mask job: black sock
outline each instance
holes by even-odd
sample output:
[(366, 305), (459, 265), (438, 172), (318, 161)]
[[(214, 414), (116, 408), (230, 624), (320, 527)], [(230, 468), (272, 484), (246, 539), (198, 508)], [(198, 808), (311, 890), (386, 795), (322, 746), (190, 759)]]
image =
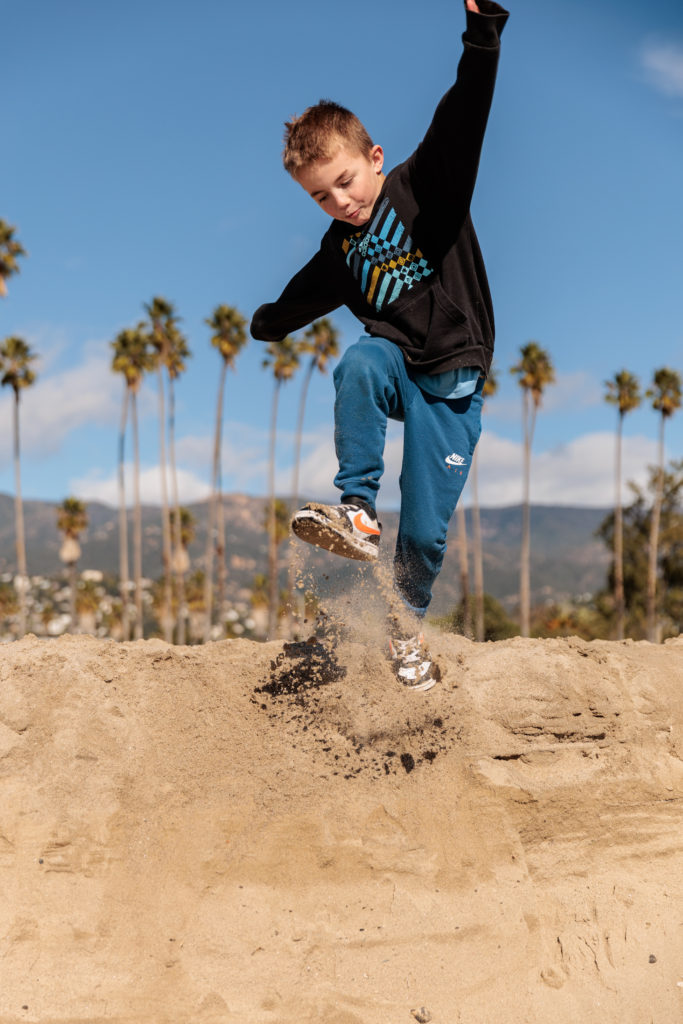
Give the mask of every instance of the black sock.
[(341, 501), (345, 504), (351, 504), (359, 507), (365, 511), (369, 515), (376, 520), (376, 511), (370, 504), (363, 499), (357, 496), (343, 497)]

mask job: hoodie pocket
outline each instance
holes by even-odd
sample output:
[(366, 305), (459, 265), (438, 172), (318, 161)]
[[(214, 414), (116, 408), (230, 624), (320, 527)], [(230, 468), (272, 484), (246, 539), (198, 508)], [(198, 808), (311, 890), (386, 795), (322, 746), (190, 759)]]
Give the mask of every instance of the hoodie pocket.
[(435, 306), (438, 306), (441, 313), (441, 317), (432, 317), (437, 320), (445, 318), (447, 322), (453, 325), (460, 325), (465, 323), (468, 319), (466, 314), (450, 297), (437, 279), (432, 286)]
[(467, 316), (448, 295), (439, 281), (435, 280), (425, 287), (415, 289), (386, 310), (391, 314), (387, 320), (373, 323), (372, 333), (393, 338), (398, 330), (405, 340), (402, 344), (410, 358), (421, 361), (456, 349), (469, 340), (470, 332)]

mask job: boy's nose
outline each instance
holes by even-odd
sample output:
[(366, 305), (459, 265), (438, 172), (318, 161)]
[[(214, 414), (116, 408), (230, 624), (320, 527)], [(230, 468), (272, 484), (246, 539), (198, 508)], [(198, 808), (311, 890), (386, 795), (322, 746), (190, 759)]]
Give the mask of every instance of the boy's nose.
[(340, 192), (335, 195), (335, 201), (337, 206), (339, 210), (344, 212), (348, 211), (351, 207), (351, 201), (349, 197), (344, 192)]

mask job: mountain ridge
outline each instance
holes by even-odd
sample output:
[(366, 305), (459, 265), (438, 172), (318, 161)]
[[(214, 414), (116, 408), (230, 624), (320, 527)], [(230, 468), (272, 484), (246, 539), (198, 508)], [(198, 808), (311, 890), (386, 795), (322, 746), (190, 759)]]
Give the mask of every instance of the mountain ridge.
[[(611, 509), (599, 507), (531, 505), (531, 562), (532, 602), (561, 601), (596, 592), (605, 586), (611, 554), (594, 533)], [(267, 546), (264, 526), (266, 499), (242, 494), (224, 494), (229, 600), (248, 596), (255, 575), (267, 572)], [(485, 590), (510, 608), (517, 600), (521, 535), (521, 505), (481, 508)], [(23, 502), (29, 574), (56, 577), (64, 568), (58, 557), (62, 539), (56, 527), (58, 502), (29, 499)], [(88, 502), (89, 526), (81, 538), (80, 570), (93, 569), (115, 576), (118, 571), (118, 509), (98, 502)], [(304, 561), (308, 581), (325, 580), (325, 589), (346, 588), (363, 568), (292, 541), (298, 551), (297, 560)], [(456, 525), (453, 519), (443, 569), (434, 589), (433, 614), (445, 614), (459, 598), (459, 573)], [(143, 539), (143, 573), (151, 579), (160, 578), (162, 542), (160, 506), (146, 505), (142, 509)], [(15, 574), (14, 498), (0, 493), (0, 574)], [(189, 549), (193, 568), (202, 568), (206, 545), (207, 501), (187, 505), (195, 518), (196, 536)], [(391, 558), (398, 524), (398, 512), (380, 509), (379, 516), (383, 526), (383, 557)], [(288, 556), (288, 543), (280, 547), (281, 580), (284, 586)], [(472, 511), (466, 510), (470, 566), (472, 557)], [(128, 509), (129, 535), (132, 544), (132, 510)]]

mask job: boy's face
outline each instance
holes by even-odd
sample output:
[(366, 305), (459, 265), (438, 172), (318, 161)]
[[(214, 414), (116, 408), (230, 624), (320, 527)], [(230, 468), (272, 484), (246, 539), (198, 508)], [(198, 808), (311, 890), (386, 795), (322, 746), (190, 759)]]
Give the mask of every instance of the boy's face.
[(367, 155), (350, 150), (342, 143), (330, 159), (318, 161), (301, 170), (295, 179), (329, 216), (355, 226), (363, 225), (369, 220), (373, 206), (381, 190), (385, 176), (382, 172), (384, 155), (381, 147), (375, 144)]

